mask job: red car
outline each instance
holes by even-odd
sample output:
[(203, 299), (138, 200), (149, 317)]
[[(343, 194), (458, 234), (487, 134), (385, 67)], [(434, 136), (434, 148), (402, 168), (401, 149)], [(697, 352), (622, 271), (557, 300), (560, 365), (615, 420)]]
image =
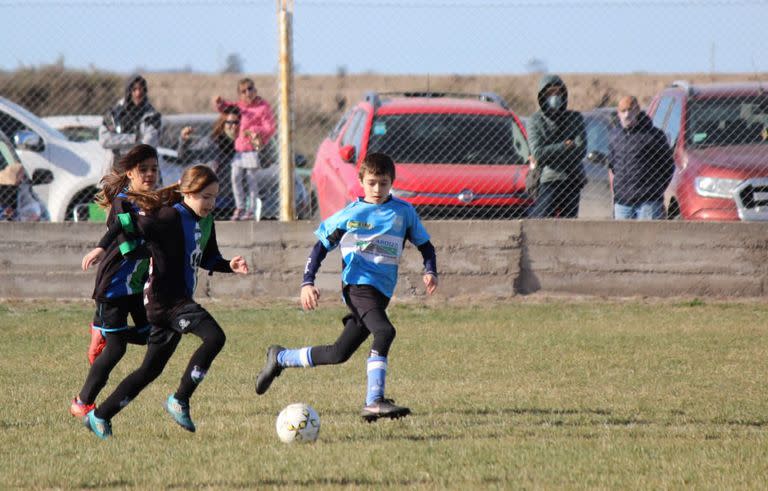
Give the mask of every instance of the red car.
[(391, 194), (413, 203), (423, 219), (465, 218), (506, 218), (523, 216), (531, 202), (524, 189), (529, 151), (526, 136), (519, 119), (499, 96), (490, 93), (474, 95), (422, 92), (418, 93), (369, 93), (339, 121), (319, 147), (311, 177), (322, 220), (363, 195), (358, 176), (359, 165), (368, 152), (384, 152), (395, 160), (397, 173)]
[(655, 126), (664, 130), (673, 146), (676, 170), (665, 195), (668, 217), (690, 220), (768, 220), (768, 93), (761, 83), (691, 85), (684, 82), (675, 82), (657, 95), (651, 102), (648, 112)]

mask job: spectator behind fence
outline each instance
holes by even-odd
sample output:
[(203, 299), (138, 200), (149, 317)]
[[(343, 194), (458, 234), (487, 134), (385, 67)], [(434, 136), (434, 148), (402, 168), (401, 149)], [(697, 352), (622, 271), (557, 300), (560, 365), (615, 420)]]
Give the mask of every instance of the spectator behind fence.
[(99, 142), (108, 152), (108, 169), (134, 146), (141, 143), (157, 147), (159, 142), (161, 127), (161, 114), (149, 103), (147, 81), (141, 75), (133, 75), (128, 80), (125, 89), (124, 98), (106, 113), (99, 129)]
[(5, 221), (15, 220), (19, 190), (19, 185), (21, 184), (24, 172), (21, 164), (10, 164), (0, 171), (0, 220)]
[(614, 217), (618, 220), (636, 219), (640, 220), (661, 219), (665, 216), (663, 199), (664, 193), (671, 180), (674, 170), (674, 161), (671, 149), (662, 130), (654, 127), (650, 118), (640, 109), (637, 99), (633, 96), (626, 96), (620, 99), (617, 110), (621, 127), (613, 129), (610, 135), (608, 160), (610, 169), (613, 173)]
[(50, 216), (46, 206), (34, 191), (31, 183), (20, 163), (11, 163), (0, 171), (0, 221), (50, 221)]
[(223, 111), (214, 125), (210, 137), (205, 137), (193, 143), (193, 128), (188, 126), (181, 130), (178, 148), (178, 155), (180, 160), (185, 166), (190, 164), (203, 163), (209, 166), (216, 172), (220, 185), (220, 189), (215, 209), (213, 213), (215, 219), (228, 218), (232, 215), (233, 204), (231, 180), (232, 169), (231, 165), (235, 155), (235, 141), (239, 132), (241, 116), (239, 108), (235, 106), (227, 106)]
[(568, 99), (567, 87), (558, 75), (545, 75), (540, 82), (537, 97), (540, 110), (531, 116), (528, 128), (529, 142), (532, 155), (530, 172), (534, 174), (528, 182), (533, 184), (535, 200), (530, 212), (531, 218), (577, 218), (579, 210), (580, 190), (587, 184), (582, 162), (586, 154), (586, 130), (581, 114), (567, 109)]
[[(241, 117), (240, 131), (235, 142), (236, 155), (232, 162), (232, 187), (236, 208), (231, 218), (233, 220), (244, 220), (254, 218), (259, 218), (256, 208), (256, 204), (259, 199), (257, 176), (257, 171), (260, 165), (259, 158), (259, 152), (271, 139), (276, 129), (274, 114), (269, 104), (259, 96), (252, 79), (244, 78), (238, 82), (239, 101), (235, 102), (227, 101), (218, 96), (213, 99), (213, 104), (217, 111), (222, 112), (228, 107), (236, 106), (240, 109)], [(248, 193), (246, 198), (244, 186), (244, 179), (247, 183)]]

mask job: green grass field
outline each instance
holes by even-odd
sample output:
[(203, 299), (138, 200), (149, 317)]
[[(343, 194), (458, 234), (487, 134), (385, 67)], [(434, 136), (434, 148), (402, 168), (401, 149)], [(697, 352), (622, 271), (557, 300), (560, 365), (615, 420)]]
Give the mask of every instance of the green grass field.
[[(334, 303), (308, 315), (287, 304), (245, 308), (216, 303), (207, 305), (228, 333), (228, 343), (191, 402), (198, 432), (191, 435), (175, 425), (160, 407), (163, 400), (175, 387), (197, 339), (187, 336), (161, 377), (113, 420), (114, 437), (102, 443), (67, 414), (68, 400), (78, 391), (86, 374), (87, 324), (92, 314), (91, 303), (0, 303), (0, 395), (0, 488), (142, 488), (210, 489), (384, 487), (476, 489), (481, 488), (768, 488), (768, 305), (759, 303), (531, 301), (516, 300), (487, 306), (447, 306), (395, 305), (389, 312), (399, 331), (391, 355), (387, 395), (412, 408), (414, 415), (403, 420), (365, 424), (358, 416), (364, 397), (366, 344), (345, 365), (285, 371), (265, 396), (254, 395), (253, 378), (262, 365), (266, 346), (275, 341), (293, 347), (329, 342), (340, 332), (343, 308)], [(321, 438), (313, 445), (284, 445), (275, 437), (274, 420), (282, 406), (299, 401), (308, 402), (318, 410), (322, 421)], [(131, 347), (105, 390), (138, 365), (144, 348)]]

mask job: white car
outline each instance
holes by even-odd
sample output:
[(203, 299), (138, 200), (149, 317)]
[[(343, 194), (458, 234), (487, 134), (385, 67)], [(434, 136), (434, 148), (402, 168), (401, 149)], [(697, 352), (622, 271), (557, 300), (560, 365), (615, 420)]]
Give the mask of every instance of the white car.
[(103, 148), (96, 141), (74, 142), (26, 109), (0, 96), (0, 129), (12, 138), (23, 165), (30, 176), (38, 170), (49, 170), (53, 176), (52, 182), (34, 187), (36, 191), (49, 210), (51, 221), (59, 222), (73, 219), (73, 214), (78, 204), (90, 202), (97, 191), (97, 185), (105, 171), (106, 160)]

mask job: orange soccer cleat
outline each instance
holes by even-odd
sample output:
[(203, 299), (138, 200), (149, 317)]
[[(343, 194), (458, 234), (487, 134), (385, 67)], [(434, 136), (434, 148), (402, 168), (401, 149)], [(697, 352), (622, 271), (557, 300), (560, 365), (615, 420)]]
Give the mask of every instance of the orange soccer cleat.
[(95, 404), (86, 404), (81, 401), (79, 397), (75, 397), (72, 401), (69, 410), (70, 414), (76, 418), (81, 419), (86, 416), (86, 414), (95, 408)]

